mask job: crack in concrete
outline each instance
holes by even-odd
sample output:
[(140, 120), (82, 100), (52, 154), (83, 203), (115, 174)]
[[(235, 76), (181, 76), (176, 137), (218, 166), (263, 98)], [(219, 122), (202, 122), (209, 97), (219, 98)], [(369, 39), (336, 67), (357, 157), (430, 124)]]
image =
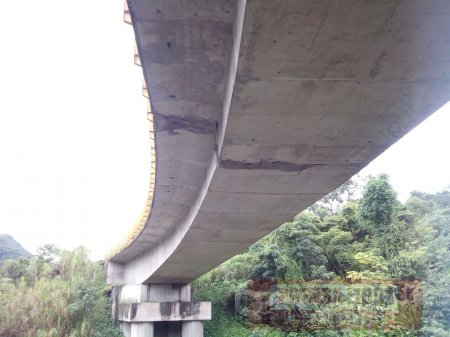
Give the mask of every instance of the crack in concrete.
[(154, 127), (156, 132), (166, 132), (166, 131), (170, 134), (178, 134), (175, 130), (185, 130), (193, 133), (200, 134), (216, 134), (216, 122), (209, 120), (200, 118), (192, 117), (186, 117), (174, 115), (163, 115), (158, 113), (154, 113)]
[(300, 172), (308, 169), (313, 167), (324, 166), (326, 164), (296, 164), (288, 162), (282, 161), (276, 161), (262, 160), (258, 162), (246, 162), (230, 160), (223, 160), (219, 159), (219, 167), (227, 169), (236, 169), (259, 170), (276, 170), (288, 172)]

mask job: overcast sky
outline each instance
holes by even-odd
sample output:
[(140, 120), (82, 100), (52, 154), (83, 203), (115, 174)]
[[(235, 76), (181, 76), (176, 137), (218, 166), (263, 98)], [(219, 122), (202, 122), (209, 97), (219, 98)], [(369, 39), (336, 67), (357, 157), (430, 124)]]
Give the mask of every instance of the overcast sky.
[(84, 0), (72, 1), (50, 0), (45, 1), (19, 0), (2, 3), (3, 16), (0, 22), (0, 38), (2, 51), (0, 58), (0, 232), (12, 234), (25, 248), (33, 252), (37, 247), (49, 242), (68, 248), (82, 244), (88, 246), (96, 258), (102, 257), (106, 250), (127, 232), (144, 206), (149, 178), (148, 131), (145, 99), (141, 96), (142, 70), (133, 64), (134, 33), (131, 26), (123, 23), (123, 0)]
[[(149, 178), (148, 133), (145, 101), (141, 94), (142, 77), (140, 68), (133, 65), (134, 36), (131, 26), (122, 23), (123, 0), (38, 1), (34, 0), (17, 0), (2, 3), (3, 16), (0, 22), (0, 40), (2, 51), (0, 55), (0, 232), (13, 235), (24, 247), (32, 252), (44, 243), (52, 243), (69, 249), (81, 244), (91, 249), (94, 258), (101, 258), (108, 249), (128, 231), (144, 205)], [(450, 140), (450, 107), (438, 112), (375, 161), (363, 173), (388, 172), (403, 201), (414, 188), (429, 192), (439, 191), (450, 182), (450, 158), (447, 151)]]
[(450, 104), (448, 103), (436, 112), (392, 146), (360, 172), (361, 177), (369, 174), (388, 173), (401, 201), (405, 201), (412, 190), (419, 190), (424, 192), (435, 193), (441, 191), (450, 184)]

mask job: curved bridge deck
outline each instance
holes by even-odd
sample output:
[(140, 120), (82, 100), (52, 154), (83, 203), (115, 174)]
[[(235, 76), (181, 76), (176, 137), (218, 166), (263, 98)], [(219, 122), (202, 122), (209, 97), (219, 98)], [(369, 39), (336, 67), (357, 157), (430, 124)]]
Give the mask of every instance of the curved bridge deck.
[(108, 276), (113, 283), (188, 283), (244, 249), (341, 184), (450, 99), (450, 3), (445, 0), (340, 0), (251, 1), (207, 0), (188, 1), (162, 0), (129, 0), (128, 4), (153, 113), (156, 154), (156, 177), (153, 203), (144, 229), (131, 244), (109, 259)]

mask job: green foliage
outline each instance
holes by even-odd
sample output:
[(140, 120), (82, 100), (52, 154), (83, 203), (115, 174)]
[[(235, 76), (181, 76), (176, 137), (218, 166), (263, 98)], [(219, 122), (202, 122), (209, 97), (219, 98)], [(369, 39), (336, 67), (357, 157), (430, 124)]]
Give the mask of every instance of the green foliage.
[(367, 252), (358, 252), (353, 258), (363, 266), (363, 270), (359, 272), (353, 271), (347, 272), (347, 278), (354, 282), (354, 281), (367, 280), (378, 280), (387, 278), (386, 271), (387, 273), (387, 268), (386, 263), (383, 257), (374, 255), (371, 251)]
[(251, 335), (252, 329), (248, 326), (240, 319), (236, 316), (223, 308), (219, 306), (213, 306), (212, 313), (212, 321), (204, 321), (204, 335), (208, 337), (221, 337), (225, 336), (236, 337), (247, 337)]
[(411, 242), (415, 229), (413, 228), (414, 216), (403, 206), (396, 200), (396, 193), (390, 184), (388, 175), (381, 174), (377, 176), (370, 178), (364, 190), (362, 197), (359, 201), (358, 209), (358, 213), (366, 233), (366, 245), (370, 247), (376, 255), (380, 255), (389, 259), (399, 254), (400, 251), (406, 249), (407, 243)]
[[(248, 249), (250, 254), (256, 257), (252, 272), (251, 277), (255, 279), (277, 279), (281, 280), (296, 279), (309, 279), (318, 273), (327, 262), (324, 251), (318, 243), (320, 232), (315, 223), (319, 219), (310, 214), (302, 213), (295, 217), (293, 221), (285, 224), (262, 240), (261, 240)], [(329, 273), (328, 277), (333, 277)]]
[(408, 250), (400, 251), (398, 255), (392, 258), (389, 262), (388, 268), (392, 277), (400, 279), (409, 279), (418, 278), (422, 279), (426, 278), (427, 273), (428, 269), (428, 256), (427, 247), (421, 247), (414, 250)]
[(281, 330), (277, 329), (273, 329), (266, 327), (256, 327), (249, 336), (250, 337), (284, 337), (287, 335)]
[[(295, 285), (297, 281), (314, 280), (333, 285), (345, 282), (354, 287), (376, 280), (419, 280), (424, 288), (421, 336), (430, 337), (450, 336), (450, 299), (448, 292), (450, 281), (450, 192), (432, 194), (414, 192), (405, 204), (400, 204), (386, 174), (369, 179), (359, 200), (353, 200), (354, 183), (350, 182), (249, 248), (199, 279), (194, 283), (196, 300), (211, 300), (213, 305), (213, 320), (205, 323), (205, 337), (349, 337), (366, 336), (381, 337), (394, 336), (398, 337), (415, 336), (413, 332), (397, 330), (398, 324), (410, 322), (416, 325), (421, 315), (411, 303), (404, 301), (398, 305), (398, 321), (387, 321), (372, 330), (338, 330), (333, 319), (336, 313), (355, 312), (374, 326), (383, 316), (379, 308), (353, 308), (350, 300), (322, 307), (318, 306), (311, 315), (322, 325), (335, 327), (331, 330), (289, 331), (284, 325), (283, 330), (260, 324), (249, 324), (245, 318), (245, 307), (241, 317), (235, 313), (236, 304), (234, 294), (246, 290), (248, 279), (282, 280)], [(123, 336), (111, 320), (102, 266), (89, 260), (85, 249), (80, 248), (72, 252), (59, 250), (50, 244), (39, 249), (38, 256), (5, 261), (0, 267), (0, 337), (52, 336), (77, 337)], [(268, 299), (275, 300), (275, 310), (285, 310), (285, 303), (276, 300), (278, 295), (275, 291)], [(296, 303), (295, 311), (307, 310)]]
[(102, 265), (89, 260), (87, 250), (81, 247), (73, 251), (60, 251), (51, 246), (47, 246), (40, 251), (46, 253), (41, 256), (34, 257), (30, 260), (26, 259), (12, 260), (5, 261), (0, 271), (0, 337), (14, 337), (37, 336), (48, 337), (52, 336), (65, 337), (96, 337), (105, 336), (120, 337), (121, 333), (111, 320), (110, 315), (109, 303)]
[(61, 252), (62, 251), (55, 246), (56, 245), (50, 244), (46, 244), (43, 246), (38, 248), (37, 250), (38, 256), (42, 257), (45, 261), (50, 262), (54, 261)]
[(385, 174), (381, 174), (371, 178), (364, 189), (362, 198), (360, 201), (359, 211), (362, 219), (366, 221), (370, 231), (376, 234), (380, 234), (391, 222), (392, 216), (393, 216), (396, 204), (396, 193), (389, 182), (389, 177)]
[(358, 185), (354, 180), (350, 179), (328, 194), (315, 204), (310, 207), (310, 210), (317, 216), (322, 219), (327, 216), (330, 216), (335, 214), (341, 209), (345, 202), (351, 201), (358, 187)]
[(358, 251), (358, 245), (353, 245), (353, 237), (351, 233), (341, 229), (337, 226), (334, 226), (327, 231), (320, 234), (318, 237), (320, 244), (328, 261), (327, 265), (329, 270), (340, 276), (345, 276), (345, 271), (356, 265), (353, 256)]
[[(387, 175), (380, 175), (369, 179), (360, 199), (353, 199), (355, 186), (351, 181), (315, 205), (252, 246), (244, 253), (233, 258), (198, 280), (195, 284), (197, 299), (213, 301), (213, 320), (205, 325), (205, 337), (249, 336), (254, 337), (350, 337), (363, 336), (386, 337), (414, 336), (437, 337), (450, 336), (450, 299), (448, 292), (450, 281), (450, 192), (430, 194), (415, 191), (404, 205), (398, 202)], [(233, 313), (235, 307), (233, 294), (245, 287), (248, 279), (289, 280), (329, 280), (326, 282), (362, 282), (398, 280), (420, 280), (423, 287), (423, 327), (418, 333), (396, 330), (397, 323), (391, 321), (392, 327), (385, 331), (375, 330), (285, 331), (262, 325), (249, 325), (239, 316)], [(407, 302), (401, 302), (398, 309), (400, 321), (417, 323), (420, 317), (416, 309)], [(338, 312), (346, 309), (351, 303), (344, 302), (334, 308), (326, 307), (321, 310), (334, 310)], [(367, 321), (371, 320), (369, 313), (361, 313)]]
[[(428, 219), (432, 226), (435, 235), (431, 239), (427, 251), (429, 270), (425, 280), (426, 284), (424, 291), (424, 306), (423, 310), (424, 328), (425, 336), (434, 337), (446, 336), (450, 335), (450, 298), (449, 294), (450, 278), (450, 208), (445, 208), (439, 210)], [(443, 199), (442, 194), (438, 196), (438, 203)]]

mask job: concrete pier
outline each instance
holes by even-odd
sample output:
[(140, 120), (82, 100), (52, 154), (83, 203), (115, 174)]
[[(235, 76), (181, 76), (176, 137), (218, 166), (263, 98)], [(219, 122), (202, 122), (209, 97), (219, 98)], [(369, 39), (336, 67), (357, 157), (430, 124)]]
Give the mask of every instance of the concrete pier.
[(182, 325), (182, 337), (203, 337), (203, 322), (201, 321), (189, 321), (187, 322), (183, 322)]
[(135, 285), (115, 286), (112, 295), (112, 306), (113, 316), (123, 330), (126, 337), (203, 337), (203, 325), (202, 321), (211, 319), (211, 304), (208, 302), (194, 302), (192, 299), (192, 293), (190, 285), (174, 284), (158, 284), (142, 285)]
[(131, 337), (154, 337), (154, 324), (150, 322), (144, 322), (140, 323), (131, 323)]

